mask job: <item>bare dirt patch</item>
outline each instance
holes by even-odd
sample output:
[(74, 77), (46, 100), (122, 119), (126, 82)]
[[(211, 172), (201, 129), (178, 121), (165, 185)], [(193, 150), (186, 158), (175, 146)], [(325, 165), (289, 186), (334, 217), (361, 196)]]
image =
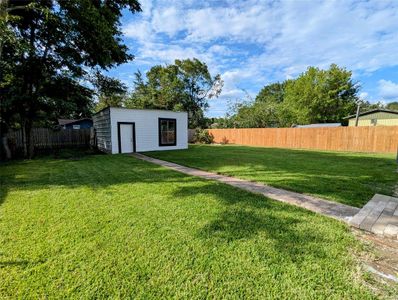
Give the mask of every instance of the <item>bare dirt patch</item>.
[(367, 274), (365, 277), (366, 283), (374, 292), (384, 299), (397, 299), (398, 291), (398, 241), (390, 239), (379, 237), (373, 234), (355, 229), (353, 229), (355, 236), (361, 241), (366, 249), (366, 254), (361, 255), (360, 259), (363, 271)]

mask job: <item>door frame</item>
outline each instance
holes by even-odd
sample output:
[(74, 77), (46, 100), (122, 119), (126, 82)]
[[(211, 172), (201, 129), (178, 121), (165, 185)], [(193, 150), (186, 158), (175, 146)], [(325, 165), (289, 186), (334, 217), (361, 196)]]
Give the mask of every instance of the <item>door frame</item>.
[(118, 153), (122, 153), (121, 140), (121, 133), (120, 126), (123, 125), (132, 125), (132, 129), (133, 147), (133, 153), (137, 152), (136, 151), (136, 139), (135, 126), (135, 122), (117, 122), (118, 138)]

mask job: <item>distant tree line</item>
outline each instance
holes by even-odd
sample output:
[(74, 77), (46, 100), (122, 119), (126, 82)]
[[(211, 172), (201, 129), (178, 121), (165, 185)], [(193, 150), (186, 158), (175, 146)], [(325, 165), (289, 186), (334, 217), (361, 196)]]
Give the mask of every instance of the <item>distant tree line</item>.
[(398, 111), (398, 102), (394, 102), (396, 101), (392, 102), (391, 102), (387, 104), (385, 108), (387, 109), (394, 110)]
[[(135, 108), (164, 109), (178, 111), (187, 111), (189, 115), (189, 128), (235, 128), (288, 127), (298, 124), (343, 122), (344, 117), (355, 113), (358, 103), (360, 103), (361, 111), (377, 108), (384, 107), (381, 103), (370, 103), (358, 97), (360, 85), (352, 79), (352, 72), (333, 64), (326, 70), (310, 67), (296, 78), (274, 83), (264, 86), (254, 100), (239, 101), (231, 107), (229, 112), (225, 117), (211, 118), (205, 117), (204, 113), (208, 107), (208, 99), (219, 97), (224, 83), (219, 75), (211, 76), (206, 64), (195, 59), (175, 60), (174, 64), (153, 66), (146, 74), (136, 72), (133, 83), (133, 88), (130, 92), (126, 85), (118, 79), (108, 77), (100, 73), (95, 74), (91, 81), (95, 88), (95, 94), (97, 98), (95, 110), (97, 111), (108, 106)], [(386, 108), (398, 109), (398, 102), (387, 104)]]
[[(374, 108), (383, 107), (381, 103), (372, 104), (359, 98), (358, 93), (361, 86), (352, 79), (352, 72), (333, 64), (328, 69), (324, 70), (318, 68), (310, 67), (295, 79), (291, 79), (267, 85), (259, 92), (254, 101), (248, 101), (241, 103), (235, 105), (232, 112), (228, 117), (215, 119), (213, 123), (209, 127), (224, 128), (232, 127), (243, 128), (282, 127), (289, 127), (296, 124), (327, 123), (342, 122), (343, 118), (351, 114), (355, 113), (358, 101), (360, 101), (362, 111)], [(397, 103), (391, 103), (388, 107), (392, 109), (397, 107)]]

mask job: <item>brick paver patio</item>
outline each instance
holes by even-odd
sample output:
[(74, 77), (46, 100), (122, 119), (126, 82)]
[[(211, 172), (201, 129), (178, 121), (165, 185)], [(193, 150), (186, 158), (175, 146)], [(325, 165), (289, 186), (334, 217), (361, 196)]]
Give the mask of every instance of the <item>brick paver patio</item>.
[(383, 236), (398, 239), (398, 198), (377, 194), (360, 210), (360, 212), (355, 215), (350, 222), (352, 226)]

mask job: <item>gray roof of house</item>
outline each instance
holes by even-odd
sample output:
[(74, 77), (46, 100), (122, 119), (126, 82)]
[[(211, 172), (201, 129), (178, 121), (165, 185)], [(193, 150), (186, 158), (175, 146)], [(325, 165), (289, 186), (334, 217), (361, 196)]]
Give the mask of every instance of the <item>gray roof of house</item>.
[(297, 128), (311, 128), (328, 127), (340, 127), (341, 125), (341, 123), (318, 123), (316, 124), (299, 125), (294, 126)]
[(71, 119), (58, 119), (58, 124), (62, 126), (63, 125), (64, 125), (75, 122), (77, 120)]
[(58, 119), (58, 124), (61, 126), (69, 124), (71, 124), (85, 120), (93, 120), (90, 118), (84, 118), (80, 119), (76, 119), (78, 120), (72, 119)]
[[(361, 116), (362, 116), (374, 113), (381, 112), (396, 114), (398, 114), (398, 111), (386, 109), (374, 109), (364, 112), (362, 112), (358, 115)], [(355, 118), (356, 116), (356, 114), (354, 114), (346, 117), (343, 119), (348, 119)]]

